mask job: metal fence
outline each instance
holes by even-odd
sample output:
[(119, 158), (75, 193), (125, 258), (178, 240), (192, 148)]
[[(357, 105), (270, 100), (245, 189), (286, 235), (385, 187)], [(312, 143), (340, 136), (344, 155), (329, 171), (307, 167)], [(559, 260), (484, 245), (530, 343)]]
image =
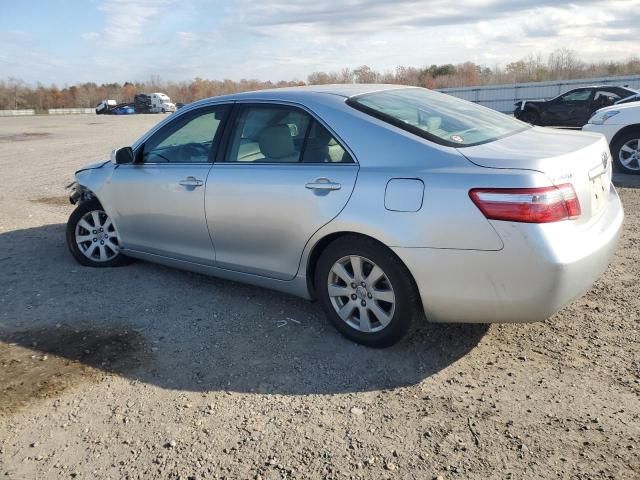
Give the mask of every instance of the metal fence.
[(0, 110), (0, 117), (5, 116), (18, 116), (31, 115), (35, 115), (35, 110), (33, 109), (19, 109), (17, 110)]
[(630, 75), (558, 81), (537, 82), (514, 84), (509, 84), (474, 87), (440, 89), (439, 91), (445, 93), (486, 106), (505, 113), (511, 113), (514, 109), (514, 103), (520, 100), (548, 99), (575, 88), (597, 85), (615, 85), (622, 86), (627, 85), (632, 88), (640, 89), (640, 75)]
[(63, 114), (61, 115), (72, 114), (94, 114), (96, 109), (88, 108), (56, 108), (54, 109), (48, 109), (48, 113), (51, 115), (58, 115)]

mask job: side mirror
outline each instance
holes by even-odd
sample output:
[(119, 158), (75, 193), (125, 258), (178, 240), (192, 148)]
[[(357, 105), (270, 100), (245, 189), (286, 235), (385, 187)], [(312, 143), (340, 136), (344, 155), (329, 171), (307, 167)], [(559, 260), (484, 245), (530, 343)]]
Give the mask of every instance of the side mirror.
[(130, 147), (123, 147), (112, 151), (111, 156), (111, 162), (115, 164), (126, 164), (133, 163), (134, 158), (133, 149)]

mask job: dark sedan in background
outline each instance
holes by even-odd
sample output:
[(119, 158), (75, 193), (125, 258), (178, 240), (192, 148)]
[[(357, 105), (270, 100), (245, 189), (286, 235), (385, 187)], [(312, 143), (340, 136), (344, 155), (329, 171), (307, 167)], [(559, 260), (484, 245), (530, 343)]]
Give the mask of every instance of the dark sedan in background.
[(522, 100), (515, 103), (514, 116), (523, 121), (534, 125), (551, 126), (582, 127), (597, 110), (614, 104), (630, 97), (637, 96), (640, 92), (629, 87), (609, 86), (590, 86), (571, 90), (549, 100)]

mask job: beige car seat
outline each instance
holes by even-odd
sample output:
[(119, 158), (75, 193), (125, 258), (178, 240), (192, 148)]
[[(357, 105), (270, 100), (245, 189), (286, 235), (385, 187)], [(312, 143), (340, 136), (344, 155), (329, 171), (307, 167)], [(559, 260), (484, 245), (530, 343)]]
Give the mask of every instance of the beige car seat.
[(279, 124), (265, 128), (259, 135), (259, 144), (260, 150), (265, 157), (264, 162), (291, 163), (299, 162), (299, 153), (296, 149), (290, 130), (288, 126)]

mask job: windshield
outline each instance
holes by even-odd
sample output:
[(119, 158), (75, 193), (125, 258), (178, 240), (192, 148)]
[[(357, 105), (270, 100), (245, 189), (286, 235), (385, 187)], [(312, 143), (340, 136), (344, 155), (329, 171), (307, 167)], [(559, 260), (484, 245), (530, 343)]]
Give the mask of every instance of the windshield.
[(366, 94), (350, 98), (347, 103), (353, 107), (389, 123), (423, 137), (441, 144), (458, 147), (470, 146), (493, 141), (529, 128), (530, 126), (516, 119), (479, 105), (444, 94), (420, 88), (407, 88)]

